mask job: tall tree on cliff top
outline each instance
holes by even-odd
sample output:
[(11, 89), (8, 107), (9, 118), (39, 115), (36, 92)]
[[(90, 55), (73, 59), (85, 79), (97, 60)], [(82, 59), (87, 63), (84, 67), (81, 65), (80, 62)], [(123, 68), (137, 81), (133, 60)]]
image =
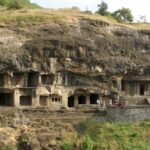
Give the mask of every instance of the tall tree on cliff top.
[(128, 8), (123, 8), (119, 9), (113, 13), (112, 14), (112, 15), (117, 21), (122, 22), (132, 22), (133, 20), (133, 16), (130, 9)]
[(106, 4), (103, 0), (101, 3), (101, 4), (98, 5), (98, 9), (97, 13), (103, 16), (108, 16), (109, 14), (110, 13), (106, 10), (108, 10), (108, 7), (107, 2)]

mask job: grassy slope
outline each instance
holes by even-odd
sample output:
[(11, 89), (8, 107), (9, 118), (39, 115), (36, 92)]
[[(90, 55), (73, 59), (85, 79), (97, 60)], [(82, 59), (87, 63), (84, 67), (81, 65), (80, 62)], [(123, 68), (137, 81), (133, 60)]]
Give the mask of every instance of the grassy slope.
[[(66, 133), (67, 136), (64, 139), (66, 143), (66, 140), (70, 142), (75, 143), (75, 145), (81, 145), (81, 144), (83, 140), (86, 135), (89, 135), (92, 140), (94, 143), (94, 145), (97, 145), (97, 150), (106, 150), (104, 149), (111, 150), (149, 150), (150, 148), (150, 122), (139, 123), (129, 124), (125, 124), (103, 123), (99, 123), (88, 121), (87, 122), (83, 122), (80, 126), (80, 131), (73, 133)], [(20, 26), (33, 25), (41, 23), (56, 22), (63, 22), (68, 21), (73, 18), (87, 18), (95, 20), (100, 20), (113, 24), (121, 25), (133, 28), (140, 29), (150, 29), (150, 25), (148, 24), (120, 24), (116, 22), (116, 21), (109, 17), (107, 18), (102, 16), (96, 15), (95, 14), (91, 15), (84, 14), (76, 10), (68, 9), (55, 10), (37, 9), (28, 9), (12, 10), (8, 10), (5, 8), (0, 8), (0, 23), (3, 24), (15, 25)]]
[(73, 18), (87, 18), (93, 20), (99, 20), (112, 24), (120, 25), (125, 26), (132, 28), (136, 28), (139, 29), (143, 28), (146, 29), (150, 29), (150, 24), (121, 24), (119, 23), (111, 17), (106, 17), (95, 14), (87, 14), (83, 13), (78, 10), (74, 9), (61, 9), (57, 10), (47, 9), (28, 9), (10, 10), (5, 9), (7, 8), (1, 7), (0, 8), (0, 23), (4, 23), (7, 24), (20, 26), (33, 25), (41, 23), (56, 22), (67, 22), (71, 20)]
[(8, 24), (20, 22), (20, 21), (32, 23), (35, 22), (41, 22), (58, 21), (66, 21), (70, 19), (72, 17), (84, 17), (92, 19), (99, 19), (107, 22), (111, 22), (109, 21), (110, 19), (112, 23), (114, 21), (116, 21), (111, 18), (108, 18), (97, 15), (89, 15), (79, 12), (81, 11), (70, 9), (62, 9), (58, 10), (42, 9), (28, 9), (10, 10), (5, 9), (7, 8), (1, 7), (0, 10), (1, 15), (0, 18), (0, 22), (2, 23), (6, 23)]
[[(76, 143), (73, 145), (79, 145), (81, 146), (87, 134), (90, 137), (94, 144), (93, 144), (95, 148), (91, 149), (94, 150), (149, 150), (150, 148), (150, 121), (146, 121), (142, 123), (128, 123), (124, 124), (118, 123), (101, 123), (90, 121), (84, 121), (86, 122), (82, 122), (78, 128), (77, 133), (72, 134), (66, 134), (66, 138), (63, 139), (65, 139), (64, 142), (68, 141), (69, 142)], [(69, 147), (72, 149), (74, 148)]]

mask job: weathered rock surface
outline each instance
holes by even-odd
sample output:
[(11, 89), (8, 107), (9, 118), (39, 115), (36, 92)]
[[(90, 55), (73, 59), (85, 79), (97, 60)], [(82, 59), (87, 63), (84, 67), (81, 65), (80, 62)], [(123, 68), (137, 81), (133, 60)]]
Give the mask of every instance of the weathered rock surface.
[(57, 23), (53, 23), (45, 24), (38, 26), (33, 26), (28, 29), (8, 27), (1, 27), (0, 32), (1, 32), (0, 47), (1, 51), (0, 56), (0, 71), (26, 71), (33, 70), (41, 72), (66, 72), (70, 73), (75, 76), (80, 75), (82, 81), (82, 75), (87, 78), (92, 77), (96, 77), (99, 75), (108, 75), (134, 73), (149, 72), (150, 65), (150, 61), (149, 57), (150, 53), (150, 32), (146, 30), (137, 30), (122, 26), (109, 24), (107, 23), (94, 20), (83, 19), (79, 19), (65, 24)]
[[(35, 71), (39, 72), (62, 73), (62, 76), (67, 73), (71, 75), (73, 79), (78, 79), (80, 85), (95, 85), (103, 80), (103, 77), (107, 77), (111, 75), (136, 74), (146, 74), (150, 73), (150, 30), (140, 30), (132, 29), (128, 27), (110, 24), (101, 21), (86, 19), (76, 19), (65, 24), (61, 23), (49, 23), (37, 26), (30, 26), (30, 28), (9, 27), (7, 26), (0, 27), (0, 72), (24, 72)], [(75, 129), (69, 124), (73, 124), (73, 120), (77, 123), (78, 121), (88, 117), (78, 113), (70, 114), (64, 117), (62, 112), (60, 117), (57, 118), (57, 112), (48, 112), (46, 113), (39, 110), (36, 113), (32, 111), (27, 113), (24, 110), (23, 115), (14, 108), (6, 110), (0, 113), (0, 149), (7, 145), (16, 145), (18, 141), (23, 142), (27, 139), (30, 148), (30, 144), (36, 150), (40, 148), (47, 149), (58, 149), (58, 145), (63, 137), (63, 132), (70, 132)], [(45, 114), (43, 118), (44, 113), (52, 116), (49, 120)], [(71, 116), (75, 117), (70, 119), (67, 117)], [(63, 120), (59, 121), (62, 116)]]

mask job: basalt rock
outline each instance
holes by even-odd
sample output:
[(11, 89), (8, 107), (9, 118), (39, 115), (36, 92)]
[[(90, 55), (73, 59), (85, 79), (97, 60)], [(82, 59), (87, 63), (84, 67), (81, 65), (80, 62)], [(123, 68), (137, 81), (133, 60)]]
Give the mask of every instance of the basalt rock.
[(44, 24), (37, 27), (30, 27), (30, 29), (15, 28), (7, 27), (1, 27), (0, 32), (1, 32), (0, 47), (1, 51), (0, 56), (0, 72), (8, 71), (7, 72), (19, 71), (21, 72), (26, 71), (33, 70), (41, 72), (69, 72), (75, 75), (79, 74), (87, 77), (101, 75), (108, 75), (125, 74), (135, 72), (140, 73), (141, 69), (144, 72), (148, 72), (150, 65), (149, 54), (150, 56), (150, 37), (149, 30), (142, 30), (132, 29), (127, 27), (100, 22), (94, 20), (86, 19), (80, 19), (74, 23), (68, 23), (64, 24), (58, 23), (54, 23)]

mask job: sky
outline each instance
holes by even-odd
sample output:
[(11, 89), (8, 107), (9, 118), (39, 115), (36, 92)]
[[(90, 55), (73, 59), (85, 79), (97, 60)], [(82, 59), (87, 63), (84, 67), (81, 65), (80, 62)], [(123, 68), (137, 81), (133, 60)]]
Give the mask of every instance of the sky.
[[(140, 18), (140, 16), (146, 16), (148, 22), (150, 22), (150, 1), (148, 0), (102, 0), (108, 4), (108, 9), (111, 13), (112, 12), (120, 8), (125, 7), (130, 9), (131, 10), (134, 17), (134, 21), (138, 21)], [(101, 0), (32, 0), (30, 1), (38, 4), (45, 8), (55, 8), (53, 9), (62, 8), (71, 8), (72, 6), (76, 6), (80, 8), (81, 10), (85, 10), (87, 4), (88, 9), (94, 12), (97, 10), (97, 5), (101, 3)]]

